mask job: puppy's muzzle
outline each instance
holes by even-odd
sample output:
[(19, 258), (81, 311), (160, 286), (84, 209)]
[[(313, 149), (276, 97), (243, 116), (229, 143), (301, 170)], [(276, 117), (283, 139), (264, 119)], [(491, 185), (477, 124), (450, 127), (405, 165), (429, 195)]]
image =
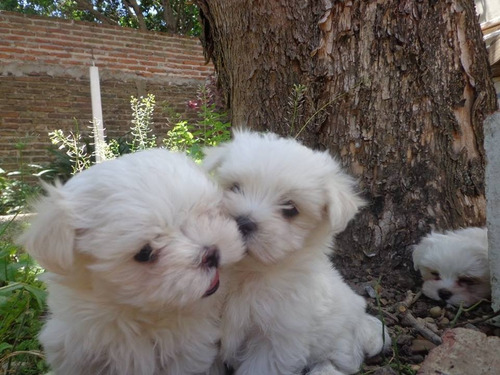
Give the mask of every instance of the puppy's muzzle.
[(251, 234), (257, 230), (257, 224), (248, 217), (246, 216), (241, 216), (236, 218), (236, 223), (237, 221), (238, 228), (243, 237), (246, 238), (250, 236)]
[(203, 250), (204, 250), (204, 254), (203, 254), (201, 263), (204, 268), (209, 269), (215, 269), (215, 274), (210, 284), (203, 297), (207, 297), (215, 293), (218, 289), (220, 285), (218, 268), (220, 261), (220, 253), (218, 248), (214, 245), (210, 246), (205, 246)]
[(218, 248), (215, 246), (206, 246), (204, 249), (204, 253), (202, 259), (202, 265), (208, 268), (216, 268), (219, 266), (220, 260), (220, 254)]
[(438, 290), (438, 296), (444, 301), (446, 301), (452, 297), (453, 293), (447, 289), (443, 288)]

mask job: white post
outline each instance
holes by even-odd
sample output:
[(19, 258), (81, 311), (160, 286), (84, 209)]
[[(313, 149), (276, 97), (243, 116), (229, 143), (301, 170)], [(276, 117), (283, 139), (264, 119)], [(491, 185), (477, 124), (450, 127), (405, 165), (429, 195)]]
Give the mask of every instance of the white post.
[(90, 69), (91, 98), (92, 104), (92, 108), (95, 150), (96, 163), (99, 163), (104, 160), (103, 150), (104, 142), (104, 132), (102, 110), (101, 99), (100, 86), (98, 66), (91, 66)]
[[(487, 207), (487, 223), (488, 229), (489, 259), (492, 288), (492, 307), (494, 311), (500, 310), (500, 146), (500, 112), (498, 111), (484, 120), (484, 143), (486, 154), (486, 163), (485, 176)], [(500, 326), (500, 318), (492, 319), (493, 324)]]

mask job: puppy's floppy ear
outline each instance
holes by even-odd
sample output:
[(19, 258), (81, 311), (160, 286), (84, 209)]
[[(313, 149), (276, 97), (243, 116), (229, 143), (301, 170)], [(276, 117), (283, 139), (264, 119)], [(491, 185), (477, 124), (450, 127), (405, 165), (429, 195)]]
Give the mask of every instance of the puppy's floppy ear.
[(414, 270), (418, 271), (420, 267), (421, 259), (423, 258), (426, 247), (417, 244), (415, 245), (410, 246), (410, 250), (412, 251), (412, 256), (414, 268)]
[[(202, 150), (205, 156), (202, 162), (202, 166), (204, 170), (210, 173), (213, 172), (220, 167), (225, 160), (227, 154), (229, 150), (230, 145), (227, 143), (223, 143), (219, 145), (214, 147), (207, 147)], [(244, 137), (250, 133), (242, 127), (233, 125), (232, 132), (232, 136), (234, 142), (237, 138)]]
[(344, 175), (341, 173), (336, 173), (335, 175), (329, 178), (327, 182), (328, 208), (328, 213), (331, 227), (335, 233), (339, 233), (346, 229), (348, 223), (365, 204), (364, 200), (356, 194), (354, 187), (354, 181), (348, 176)]
[(488, 252), (483, 249), (479, 247), (473, 250), (471, 250), (472, 255), (474, 258), (478, 267), (478, 269), (483, 270), (485, 270), (485, 274), (489, 275), (489, 265)]
[(53, 185), (43, 184), (48, 196), (41, 199), (35, 206), (37, 213), (30, 226), (20, 237), (17, 242), (24, 247), (26, 251), (36, 259), (41, 266), (49, 271), (60, 274), (65, 274), (70, 272), (73, 261), (73, 255), (75, 236), (75, 229), (71, 226), (69, 202), (62, 192), (60, 184)]
[(205, 171), (210, 172), (214, 171), (223, 163), (226, 152), (226, 148), (223, 144), (222, 146), (209, 147), (202, 149), (205, 156), (202, 162), (202, 166)]

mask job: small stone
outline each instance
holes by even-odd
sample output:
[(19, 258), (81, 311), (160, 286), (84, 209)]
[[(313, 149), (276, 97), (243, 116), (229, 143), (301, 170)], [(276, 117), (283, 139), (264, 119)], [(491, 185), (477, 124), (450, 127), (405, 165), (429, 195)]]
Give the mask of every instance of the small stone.
[(385, 366), (383, 367), (378, 369), (373, 372), (373, 375), (397, 375), (397, 372), (390, 367), (389, 366)]
[(429, 341), (424, 339), (417, 339), (413, 341), (413, 342), (410, 349), (412, 353), (418, 353), (427, 352), (434, 348), (436, 345)]
[(453, 320), (455, 317), (455, 313), (450, 311), (446, 310), (445, 315), (448, 319)]
[(424, 360), (424, 355), (416, 354), (409, 356), (409, 361), (413, 363), (414, 364), (419, 364), (423, 362)]
[(438, 306), (433, 306), (429, 311), (431, 317), (435, 318), (440, 317), (442, 313), (442, 309)]
[(445, 326), (449, 325), (450, 322), (448, 318), (444, 317), (439, 321), (439, 323), (441, 326)]
[(424, 318), (425, 323), (432, 324), (436, 323), (435, 322), (435, 320), (431, 317), (428, 317)]
[(377, 294), (374, 288), (370, 285), (366, 285), (365, 287), (365, 291), (367, 295), (371, 298), (375, 298)]
[(413, 341), (414, 337), (412, 335), (408, 335), (402, 334), (398, 336), (396, 341), (399, 346), (408, 345)]

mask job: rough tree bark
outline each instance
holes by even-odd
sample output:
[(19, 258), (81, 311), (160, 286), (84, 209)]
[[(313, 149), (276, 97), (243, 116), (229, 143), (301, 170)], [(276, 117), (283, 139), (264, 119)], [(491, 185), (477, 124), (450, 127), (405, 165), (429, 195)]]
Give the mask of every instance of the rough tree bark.
[[(303, 125), (307, 124), (299, 137), (312, 147), (329, 150), (339, 157), (346, 169), (359, 178), (361, 189), (370, 203), (339, 238), (338, 259), (356, 263), (372, 258), (372, 266), (382, 272), (393, 267), (406, 271), (411, 265), (406, 248), (432, 229), (448, 229), (485, 223), (483, 119), (496, 108), (495, 95), (489, 74), (487, 56), (472, 0), (422, 0), (316, 1), (284, 0), (278, 1), (198, 0), (205, 31), (203, 43), (208, 57), (213, 59), (227, 98), (233, 125), (268, 130), (294, 136)], [(289, 100), (294, 83), (305, 85), (307, 89), (300, 108), (300, 121), (292, 130)]]

